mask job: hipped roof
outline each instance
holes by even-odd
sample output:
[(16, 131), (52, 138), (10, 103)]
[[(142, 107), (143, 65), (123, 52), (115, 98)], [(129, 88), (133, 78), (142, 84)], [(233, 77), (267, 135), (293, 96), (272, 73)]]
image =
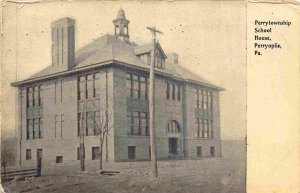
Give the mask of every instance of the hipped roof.
[[(129, 67), (142, 69), (143, 70), (149, 71), (150, 66), (142, 61), (137, 55), (150, 52), (152, 48), (152, 43), (138, 46), (121, 40), (115, 36), (111, 35), (104, 35), (96, 40), (80, 49), (76, 52), (75, 63), (74, 68), (61, 72), (56, 72), (52, 65), (46, 68), (27, 79), (22, 81), (12, 83), (12, 86), (18, 86), (56, 77), (79, 72), (79, 71), (91, 68), (104, 66), (110, 64), (117, 63), (117, 64)], [(179, 64), (174, 64), (171, 60), (166, 59), (166, 68), (164, 69), (156, 68), (155, 71), (159, 74), (193, 83), (202, 85), (218, 90), (224, 90), (224, 89), (213, 84), (201, 77), (191, 72), (184, 67)], [(160, 44), (158, 43), (157, 47), (166, 58), (166, 56)]]

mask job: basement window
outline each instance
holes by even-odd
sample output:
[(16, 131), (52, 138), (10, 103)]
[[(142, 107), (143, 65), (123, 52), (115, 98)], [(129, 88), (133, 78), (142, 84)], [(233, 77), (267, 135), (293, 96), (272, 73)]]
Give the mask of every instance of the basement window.
[(62, 163), (63, 161), (63, 156), (56, 156), (56, 163)]
[(197, 148), (197, 157), (202, 157), (202, 148), (203, 147), (199, 146)]
[(92, 160), (100, 160), (100, 147), (92, 147)]
[(31, 160), (32, 158), (31, 149), (26, 149), (26, 160)]

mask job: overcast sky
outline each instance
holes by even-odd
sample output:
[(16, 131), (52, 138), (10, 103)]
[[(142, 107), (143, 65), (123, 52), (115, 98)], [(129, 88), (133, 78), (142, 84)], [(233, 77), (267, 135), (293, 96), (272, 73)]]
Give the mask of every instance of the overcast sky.
[(40, 3), (20, 5), (9, 3), (3, 8), (4, 32), (4, 42), (2, 72), (2, 121), (2, 137), (14, 136), (15, 124), (15, 89), (10, 87), (11, 82), (24, 79), (41, 70), (51, 64), (51, 22), (64, 17), (69, 17), (76, 20), (76, 50), (105, 34), (113, 34), (113, 25), (112, 20), (117, 17), (117, 11), (122, 7), (128, 20), (130, 20), (129, 29), (130, 40), (139, 43), (146, 43), (151, 41), (151, 34), (145, 27), (154, 25), (165, 33), (159, 36), (159, 41), (166, 53), (174, 52), (179, 54), (179, 61), (189, 69), (200, 76), (227, 90), (220, 94), (221, 118), (221, 135), (223, 139), (240, 139), (245, 138), (246, 118), (246, 27), (245, 8), (243, 2), (211, 2), (207, 1), (201, 2), (192, 1), (188, 3), (182, 2), (116, 2), (108, 1), (74, 2), (62, 3), (58, 2)]

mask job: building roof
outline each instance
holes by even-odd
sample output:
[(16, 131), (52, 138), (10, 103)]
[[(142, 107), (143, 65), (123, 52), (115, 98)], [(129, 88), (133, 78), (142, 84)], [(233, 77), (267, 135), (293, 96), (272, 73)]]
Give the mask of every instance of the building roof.
[[(147, 43), (149, 44), (139, 45), (135, 46), (134, 49), (134, 53), (137, 55), (148, 53), (150, 53), (151, 52), (153, 48), (153, 44), (151, 43)], [(162, 48), (159, 42), (158, 44), (157, 42), (156, 46), (158, 50), (159, 48), (159, 50), (163, 56), (164, 58), (168, 58), (167, 57)]]
[[(150, 52), (152, 48), (152, 43), (138, 46), (121, 40), (115, 36), (111, 35), (105, 35), (101, 37), (80, 49), (76, 53), (75, 61), (75, 65), (73, 68), (66, 71), (59, 72), (55, 72), (55, 69), (51, 66), (48, 67), (37, 73), (28, 79), (18, 82), (12, 83), (12, 86), (17, 86), (45, 79), (47, 79), (72, 73), (76, 72), (93, 67), (97, 67), (102, 66), (113, 63), (117, 63), (121, 65), (135, 68), (139, 68), (143, 70), (149, 70), (150, 66), (142, 61), (137, 55), (144, 53)], [(166, 58), (166, 68), (164, 69), (157, 68), (155, 69), (157, 73), (177, 79), (195, 83), (209, 87), (218, 90), (224, 90), (223, 88), (216, 86), (203, 78), (191, 72), (179, 64), (175, 64), (170, 61)], [(164, 55), (165, 55), (159, 43), (158, 42), (158, 46)]]

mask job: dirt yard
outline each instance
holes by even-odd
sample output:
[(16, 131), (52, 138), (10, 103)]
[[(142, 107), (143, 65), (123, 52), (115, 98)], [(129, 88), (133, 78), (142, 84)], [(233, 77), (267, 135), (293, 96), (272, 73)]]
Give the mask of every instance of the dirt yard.
[(31, 178), (24, 181), (14, 181), (3, 183), (4, 188), (7, 193), (20, 192), (31, 192), (35, 193), (40, 192), (67, 193), (83, 192), (114, 193), (205, 193), (245, 193), (245, 159), (243, 150), (238, 143), (228, 143), (223, 147), (226, 154), (221, 158), (206, 158), (195, 160), (180, 160), (158, 161), (159, 178), (151, 181), (150, 168), (150, 162), (133, 162), (115, 163), (113, 167), (103, 169), (108, 170), (116, 170), (121, 172), (112, 176), (100, 174), (97, 170), (90, 170), (84, 173), (75, 171), (67, 174), (51, 174), (36, 178)]

